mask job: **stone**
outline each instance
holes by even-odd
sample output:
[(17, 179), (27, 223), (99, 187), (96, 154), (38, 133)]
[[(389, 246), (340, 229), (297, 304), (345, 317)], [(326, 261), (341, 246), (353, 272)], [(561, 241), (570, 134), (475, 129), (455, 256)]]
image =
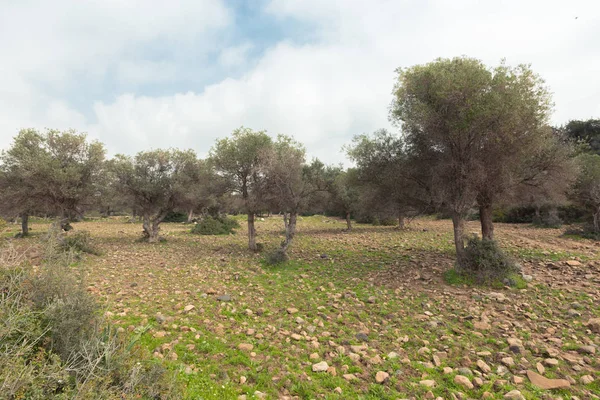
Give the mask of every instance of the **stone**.
[(582, 265), (581, 262), (574, 260), (570, 260), (566, 261), (566, 264), (570, 266), (580, 266)]
[(528, 369), (527, 375), (532, 384), (540, 388), (545, 390), (562, 388), (570, 387), (569, 381), (562, 379), (550, 379), (546, 378), (539, 374)]
[(249, 351), (253, 350), (253, 347), (255, 347), (251, 344), (245, 343), (241, 343), (238, 345), (238, 349), (241, 350), (245, 351)]
[(244, 384), (246, 383), (247, 379), (245, 376), (240, 376), (239, 383), (243, 385)]
[(398, 357), (399, 356), (398, 353), (391, 351), (393, 352), (388, 353), (387, 356), (388, 359), (394, 359)]
[(596, 348), (593, 346), (587, 345), (583, 345), (578, 348), (578, 352), (583, 354), (587, 354), (592, 355), (596, 353)]
[(184, 312), (186, 312), (186, 313), (191, 311), (196, 308), (195, 307), (194, 305), (186, 305), (184, 308)]
[(287, 310), (285, 310), (289, 313), (287, 314), (294, 314), (298, 312), (299, 310), (297, 308), (289, 307), (291, 308), (287, 308)]
[(298, 341), (302, 340), (302, 336), (298, 334), (295, 333), (291, 335), (291, 338), (297, 341)]
[(503, 399), (518, 400), (525, 400), (525, 398), (521, 393), (519, 390), (512, 390), (504, 395)]
[(477, 361), (477, 365), (480, 370), (485, 373), (490, 373), (491, 371), (491, 369), (488, 364), (483, 361), (483, 360), (480, 359)]
[(585, 375), (580, 378), (580, 382), (585, 385), (587, 385), (592, 383), (596, 380), (590, 375)]
[(592, 318), (585, 324), (591, 331), (595, 333), (600, 334), (600, 318)]
[(550, 367), (557, 366), (559, 363), (560, 362), (556, 359), (552, 358), (548, 358), (544, 360), (544, 364), (547, 366), (552, 366)]
[(337, 376), (337, 369), (335, 367), (332, 366), (328, 367), (328, 368), (326, 372), (331, 375), (333, 376)]
[(506, 297), (504, 294), (495, 292), (492, 292), (488, 294), (488, 296), (490, 299), (495, 300), (499, 302), (502, 302), (506, 301)]
[(450, 367), (444, 367), (443, 369), (443, 373), (447, 375), (452, 373), (453, 371), (454, 370)]
[(226, 294), (217, 297), (217, 300), (223, 302), (230, 302), (232, 298), (231, 297), (231, 296)]
[(336, 387), (334, 390), (334, 392), (338, 394), (342, 394), (342, 390), (341, 387)]
[(528, 275), (524, 274), (525, 275), (522, 275), (523, 280), (525, 280), (527, 282), (531, 282), (533, 280), (533, 276), (532, 275)]
[(312, 371), (315, 372), (325, 372), (328, 370), (329, 366), (326, 361), (323, 361), (312, 365)]
[(462, 375), (456, 375), (454, 379), (454, 382), (459, 385), (460, 385), (465, 388), (470, 390), (474, 388), (474, 386), (471, 382), (466, 376)]
[(519, 376), (516, 376), (516, 375), (512, 377), (513, 383), (519, 385), (517, 384), (522, 384), (524, 382), (524, 378)]
[(514, 359), (511, 357), (505, 357), (501, 359), (501, 362), (505, 365), (509, 367), (514, 366)]
[(367, 342), (368, 340), (368, 336), (367, 334), (363, 332), (360, 332), (355, 335), (356, 339), (360, 341)]
[(315, 360), (320, 358), (319, 354), (317, 353), (314, 353), (310, 354), (309, 358), (312, 360)]
[(353, 374), (343, 374), (343, 378), (348, 381), (351, 381), (359, 379)]
[(420, 383), (422, 386), (429, 387), (434, 387), (436, 384), (437, 383), (433, 380), (421, 380)]
[(377, 383), (381, 384), (383, 383), (389, 379), (389, 375), (387, 372), (383, 371), (378, 371), (376, 374), (375, 379)]
[(545, 367), (539, 362), (537, 363), (536, 364), (536, 368), (539, 374), (544, 374), (545, 372)]

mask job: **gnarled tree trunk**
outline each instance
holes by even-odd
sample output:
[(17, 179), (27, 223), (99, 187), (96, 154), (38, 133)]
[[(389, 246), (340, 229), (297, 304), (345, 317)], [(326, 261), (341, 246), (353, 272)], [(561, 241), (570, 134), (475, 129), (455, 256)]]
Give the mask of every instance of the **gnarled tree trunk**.
[(492, 221), (493, 215), (493, 211), (491, 203), (485, 203), (487, 204), (479, 205), (479, 210), (482, 236), (483, 239), (492, 240), (494, 239), (494, 232), (493, 219)]
[(452, 212), (452, 218), (454, 234), (454, 238), (456, 253), (458, 270), (464, 265), (465, 257), (464, 235), (465, 219), (464, 215), (458, 214), (460, 213)]
[(248, 237), (249, 249), (252, 251), (257, 251), (256, 236), (256, 232), (254, 222), (255, 224), (255, 214), (252, 212), (248, 212), (247, 220), (248, 230)]
[(286, 237), (281, 247), (282, 252), (286, 253), (289, 247), (290, 247), (295, 236), (296, 227), (297, 219), (297, 213), (293, 212), (289, 214), (289, 220), (286, 225)]
[(594, 230), (596, 233), (600, 233), (600, 207), (598, 207), (596, 211), (593, 215), (593, 224)]
[(194, 215), (193, 209), (190, 209), (188, 213), (187, 222), (187, 223), (191, 223), (193, 219)]
[(403, 213), (399, 213), (398, 220), (398, 228), (401, 229), (405, 229), (405, 217)]
[(346, 214), (346, 218), (347, 230), (350, 231), (352, 230), (351, 217), (350, 212), (347, 212)]
[(28, 224), (29, 216), (27, 213), (23, 213), (20, 215), (21, 219), (22, 236), (27, 236), (29, 233), (29, 228)]

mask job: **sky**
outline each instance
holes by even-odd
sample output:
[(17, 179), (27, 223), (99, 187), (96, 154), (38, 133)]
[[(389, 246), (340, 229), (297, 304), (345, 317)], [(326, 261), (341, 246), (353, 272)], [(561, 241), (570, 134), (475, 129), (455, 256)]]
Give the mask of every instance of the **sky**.
[(327, 163), (344, 162), (343, 145), (349, 143), (354, 135), (392, 127), (387, 116), (397, 68), (426, 63), (439, 57), (472, 56), (494, 67), (504, 58), (509, 65), (527, 63), (548, 82), (555, 104), (552, 123), (559, 126), (573, 119), (600, 118), (600, 2), (596, 0), (493, 0), (173, 0), (168, 2), (148, 0), (0, 0), (0, 149), (9, 147), (13, 136), (22, 128), (75, 129), (103, 142), (110, 155), (167, 147), (191, 148), (204, 158), (217, 138), (225, 137), (240, 126), (290, 135), (305, 144), (310, 157), (317, 157)]

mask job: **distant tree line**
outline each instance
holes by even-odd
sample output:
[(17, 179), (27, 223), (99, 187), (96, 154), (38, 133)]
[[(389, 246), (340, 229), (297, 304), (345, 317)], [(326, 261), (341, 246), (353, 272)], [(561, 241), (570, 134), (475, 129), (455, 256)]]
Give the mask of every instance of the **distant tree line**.
[(344, 150), (355, 167), (349, 168), (324, 164), (317, 159), (307, 160), (305, 147), (290, 136), (280, 135), (274, 138), (264, 132), (242, 127), (215, 143), (206, 159), (199, 159), (194, 151), (177, 149), (142, 151), (134, 156), (120, 155), (106, 160), (104, 145), (76, 132), (21, 130), (0, 158), (0, 214), (9, 219), (20, 219), (24, 237), (29, 233), (28, 220), (30, 216), (52, 216), (66, 230), (70, 222), (93, 210), (103, 214), (128, 213), (141, 217), (144, 237), (150, 242), (158, 242), (161, 222), (175, 211), (185, 213), (188, 220), (230, 213), (247, 213), (248, 246), (251, 251), (258, 251), (255, 218), (264, 213), (280, 213), (286, 233), (279, 252), (285, 257), (294, 239), (298, 217), (304, 214), (325, 213), (345, 218), (349, 231), (354, 218), (375, 223), (394, 224), (404, 230), (407, 220), (419, 214), (443, 213), (452, 219), (458, 267), (465, 262), (465, 221), (475, 212), (480, 220), (482, 237), (487, 240), (494, 240), (494, 215), (498, 209), (518, 206), (555, 209), (560, 205), (572, 204), (582, 211), (593, 232), (600, 233), (600, 120), (572, 121), (559, 128), (549, 126), (549, 117), (553, 106), (550, 94), (543, 80), (526, 65), (511, 67), (503, 63), (491, 69), (476, 59), (461, 57), (450, 59), (438, 59), (430, 63), (398, 70), (389, 111), (390, 119), (398, 129), (398, 133), (383, 130), (357, 136)]

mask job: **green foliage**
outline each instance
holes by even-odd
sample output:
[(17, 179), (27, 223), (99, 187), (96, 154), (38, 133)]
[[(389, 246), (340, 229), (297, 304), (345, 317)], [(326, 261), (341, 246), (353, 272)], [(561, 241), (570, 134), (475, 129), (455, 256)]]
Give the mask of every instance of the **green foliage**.
[(8, 224), (3, 218), (0, 218), (0, 232), (1, 232), (5, 229), (7, 228)]
[(280, 248), (279, 248), (273, 252), (267, 257), (266, 261), (268, 265), (274, 266), (282, 264), (288, 261), (289, 261), (289, 257), (285, 251), (284, 251)]
[(578, 162), (580, 166), (580, 173), (574, 186), (571, 195), (572, 200), (577, 204), (587, 210), (591, 216), (592, 224), (594, 232), (600, 232), (600, 155), (594, 154), (583, 154), (578, 157)]
[(0, 303), (0, 341), (2, 348), (0, 355), (0, 381), (2, 385), (2, 397), (10, 399), (23, 398), (31, 399), (68, 398), (120, 398), (124, 399), (145, 398), (166, 399), (179, 397), (173, 380), (164, 368), (148, 360), (145, 354), (117, 335), (100, 316), (98, 306), (91, 294), (85, 291), (82, 281), (73, 276), (68, 257), (57, 257), (58, 247), (56, 242), (46, 248), (45, 262), (39, 274), (26, 264), (19, 265), (18, 257), (6, 256), (6, 248), (0, 256), (0, 285), (2, 296)]
[(84, 253), (96, 255), (101, 255), (100, 250), (96, 248), (93, 244), (91, 236), (88, 231), (77, 231), (63, 236), (60, 241), (60, 248), (64, 251), (71, 251), (80, 253)]
[(600, 119), (590, 119), (588, 120), (572, 120), (563, 128), (567, 135), (569, 137), (582, 142), (589, 146), (589, 150), (593, 153), (600, 155)]
[(205, 216), (201, 221), (194, 225), (190, 233), (204, 235), (227, 235), (235, 233), (235, 229), (241, 227), (238, 221), (232, 218), (229, 218), (225, 216), (214, 217), (210, 216)]
[(492, 240), (480, 239), (477, 237), (471, 237), (468, 241), (465, 250), (465, 258), (463, 264), (458, 267), (457, 271), (462, 275), (473, 279), (478, 283), (490, 284), (494, 282), (501, 281), (518, 271), (516, 265), (505, 252), (501, 250), (496, 242)]
[(178, 211), (172, 211), (167, 214), (163, 220), (163, 222), (178, 223), (182, 223), (187, 222), (188, 216), (186, 213)]

